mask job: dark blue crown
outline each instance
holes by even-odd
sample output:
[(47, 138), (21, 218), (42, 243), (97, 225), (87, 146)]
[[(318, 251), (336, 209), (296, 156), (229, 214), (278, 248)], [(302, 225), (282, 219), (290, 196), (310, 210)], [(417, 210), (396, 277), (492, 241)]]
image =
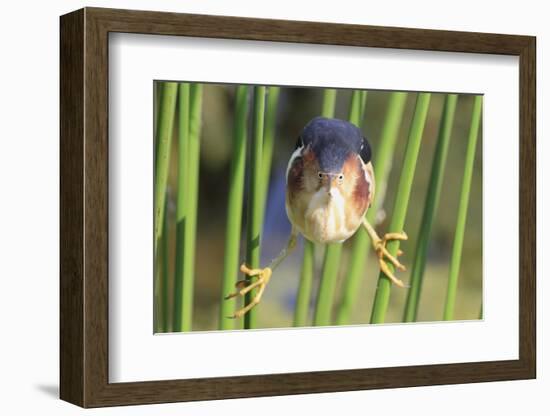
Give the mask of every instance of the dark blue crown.
[(314, 153), (318, 161), (320, 169), (324, 172), (340, 172), (344, 163), (351, 154), (359, 154), (366, 164), (371, 160), (371, 150), (369, 144), (359, 128), (350, 122), (338, 119), (321, 117), (316, 117), (309, 122), (304, 128), (299, 139), (304, 146), (309, 146)]

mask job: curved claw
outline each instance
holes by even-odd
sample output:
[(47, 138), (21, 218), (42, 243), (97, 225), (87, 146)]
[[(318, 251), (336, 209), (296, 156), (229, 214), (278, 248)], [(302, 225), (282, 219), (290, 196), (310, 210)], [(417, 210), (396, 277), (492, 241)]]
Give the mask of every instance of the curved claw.
[(249, 304), (238, 310), (234, 314), (227, 318), (234, 319), (239, 318), (243, 316), (259, 303), (260, 301), (266, 286), (272, 274), (272, 269), (268, 267), (261, 269), (251, 269), (246, 266), (246, 264), (242, 264), (240, 268), (241, 272), (251, 277), (257, 276), (258, 278), (255, 282), (251, 283), (247, 280), (241, 280), (236, 283), (237, 291), (229, 294), (224, 298), (227, 300), (239, 296), (244, 296), (254, 288), (259, 287), (258, 293), (254, 297)]
[(384, 259), (384, 257), (388, 260), (398, 269), (402, 271), (406, 271), (406, 267), (401, 263), (399, 261), (395, 256), (391, 255), (384, 245), (382, 245), (382, 243), (375, 249), (378, 255), (379, 259)]
[(406, 267), (396, 258), (404, 253), (402, 250), (398, 250), (395, 257), (387, 250), (386, 245), (388, 240), (407, 240), (409, 236), (404, 232), (399, 233), (395, 232), (385, 234), (383, 238), (375, 243), (375, 250), (377, 253), (379, 259), (379, 263), (381, 271), (396, 285), (403, 288), (408, 287), (403, 282), (395, 276), (387, 265), (386, 260), (393, 264), (395, 268), (402, 271), (406, 271)]
[(408, 240), (408, 235), (403, 231), (401, 232), (396, 232), (386, 233), (383, 238), (383, 241), (387, 242), (389, 240), (399, 240), (403, 241)]
[(379, 259), (379, 265), (382, 272), (397, 286), (402, 288), (406, 288), (410, 286), (405, 285), (403, 281), (399, 279), (392, 273), (390, 269), (386, 263), (383, 259)]

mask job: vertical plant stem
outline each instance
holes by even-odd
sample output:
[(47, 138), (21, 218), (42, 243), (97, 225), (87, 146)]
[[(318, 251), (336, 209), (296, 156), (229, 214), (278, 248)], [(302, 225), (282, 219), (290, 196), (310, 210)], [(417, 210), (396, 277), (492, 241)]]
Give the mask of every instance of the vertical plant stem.
[[(273, 86), (271, 87), (266, 87), (264, 95), (265, 106), (264, 111), (264, 121), (263, 132), (262, 153), (261, 164), (258, 173), (261, 177), (261, 184), (259, 190), (260, 194), (259, 201), (260, 205), (258, 215), (260, 223), (260, 229), (261, 231), (264, 223), (268, 194), (270, 183), (270, 178), (273, 152), (275, 140), (276, 119), (278, 100), (280, 88)], [(261, 251), (260, 256), (261, 259)]]
[(324, 117), (330, 118), (334, 117), (335, 112), (336, 98), (337, 91), (334, 89), (324, 89), (323, 102), (322, 107), (322, 111), (321, 115)]
[[(374, 174), (376, 181), (376, 191), (375, 198), (367, 213), (368, 222), (374, 223), (378, 210), (382, 208), (390, 170), (391, 170), (392, 158), (399, 131), (407, 97), (407, 93), (399, 92), (393, 92), (390, 96), (387, 113), (383, 125), (378, 148), (373, 163)], [(362, 276), (364, 271), (368, 254), (370, 240), (366, 231), (361, 227), (354, 236), (348, 271), (344, 281), (342, 301), (338, 311), (337, 320), (338, 325), (348, 324), (357, 299)]]
[(187, 205), (187, 198), (191, 196), (188, 194), (189, 172), (189, 167), (188, 163), (189, 151), (190, 94), (190, 83), (179, 83), (178, 100), (178, 169), (176, 197), (176, 239), (174, 279), (173, 327), (174, 331), (182, 331), (183, 316), (184, 288), (184, 262), (188, 260), (185, 257), (186, 252), (185, 245), (185, 233), (187, 217), (186, 213)]
[(294, 326), (303, 326), (307, 324), (310, 303), (311, 289), (314, 275), (315, 261), (315, 244), (312, 242), (304, 238), (303, 241), (303, 256), (300, 276), (300, 280), (296, 302), (295, 309)]
[(426, 196), (423, 213), (410, 280), (410, 287), (407, 295), (407, 299), (403, 319), (404, 322), (413, 322), (417, 320), (418, 307), (426, 261), (432, 226), (439, 202), (445, 167), (453, 124), (458, 95), (454, 94), (448, 94), (445, 99), (442, 118), (439, 130), (438, 140), (434, 154), (432, 164), (429, 184)]
[(314, 326), (331, 325), (331, 310), (336, 286), (339, 267), (339, 262), (342, 250), (342, 244), (340, 243), (327, 244), (325, 252), (323, 267), (317, 299), (313, 322)]
[(349, 121), (358, 127), (361, 128), (362, 121), (364, 113), (366, 107), (367, 91), (359, 90), (355, 90), (352, 94), (350, 105), (349, 118), (348, 116)]
[[(154, 298), (153, 323), (153, 333), (163, 332), (163, 316), (162, 312), (163, 306), (162, 302), (163, 278), (163, 272), (161, 264), (159, 264), (159, 261), (156, 261), (154, 265), (154, 283), (153, 294)], [(163, 246), (164, 234), (162, 234), (159, 249), (159, 259), (162, 255)]]
[[(257, 85), (254, 89), (254, 128), (253, 137), (251, 145), (249, 193), (248, 212), (246, 261), (250, 268), (260, 268), (262, 214), (262, 200), (263, 193), (262, 188), (263, 184), (262, 169), (264, 124), (265, 100), (266, 87)], [(257, 309), (253, 309), (244, 316), (244, 328), (247, 329), (255, 328), (257, 324)], [(245, 297), (246, 304), (250, 303), (257, 291), (252, 289)]]
[(469, 200), (470, 191), (474, 165), (476, 148), (480, 125), (482, 106), (482, 96), (475, 96), (466, 154), (466, 158), (460, 196), (457, 221), (452, 251), (448, 285), (443, 318), (445, 320), (453, 320), (460, 266)]
[(162, 318), (162, 327), (159, 331), (166, 332), (170, 332), (170, 287), (169, 258), (169, 219), (167, 206), (165, 206), (165, 211), (163, 225), (162, 236), (160, 250), (162, 262), (161, 269), (161, 273), (162, 281), (161, 286), (162, 294), (161, 292)]
[(405, 92), (393, 92), (389, 98), (388, 111), (384, 123), (378, 148), (374, 153), (373, 167), (376, 181), (375, 198), (372, 206), (367, 213), (367, 217), (370, 221), (374, 221), (378, 210), (382, 209), (385, 199), (389, 175), (392, 168), (394, 152), (399, 132), (402, 122), (406, 102), (409, 94)]
[[(178, 184), (178, 199), (181, 192), (184, 194), (183, 201), (184, 222), (183, 233), (183, 253), (177, 252), (175, 257), (182, 256), (181, 292), (181, 296), (176, 301), (177, 306), (175, 331), (184, 332), (192, 330), (193, 297), (195, 264), (195, 251), (198, 199), (200, 144), (200, 136), (202, 112), (202, 84), (191, 84), (189, 88), (189, 124), (187, 146), (186, 144), (187, 156), (183, 155), (181, 161), (186, 163), (185, 182)], [(185, 121), (186, 115), (181, 114)]]
[(236, 91), (236, 98), (233, 140), (233, 152), (230, 171), (228, 203), (225, 243), (224, 265), (219, 320), (219, 329), (234, 329), (234, 319), (228, 319), (235, 311), (236, 303), (234, 298), (225, 300), (225, 296), (233, 291), (238, 277), (239, 257), (239, 252), (241, 236), (246, 157), (247, 126), (249, 106), (248, 102), (249, 92), (249, 86), (239, 85)]
[(265, 210), (270, 181), (270, 177), (272, 162), (272, 158), (275, 140), (276, 117), (277, 113), (278, 99), (280, 91), (280, 87), (271, 86), (267, 88), (264, 129), (263, 139), (262, 172), (262, 198), (261, 196), (262, 205), (261, 214), (262, 218), (262, 222), (265, 215)]
[[(342, 249), (342, 243), (327, 244), (325, 254), (323, 268), (319, 289), (314, 317), (314, 326), (331, 325), (331, 315), (339, 268)], [(363, 91), (355, 90), (352, 94), (349, 113), (349, 121), (357, 126), (360, 126), (362, 118), (363, 101), (366, 96)]]
[[(363, 119), (365, 115), (366, 108), (367, 94), (368, 94), (367, 90), (362, 90), (360, 91), (361, 95), (361, 106), (360, 110), (361, 120), (359, 120), (360, 125), (361, 124)], [(358, 126), (361, 127), (359, 124)]]
[[(419, 93), (416, 102), (415, 110), (410, 130), (401, 173), (397, 189), (397, 194), (392, 214), (392, 218), (389, 227), (389, 231), (394, 232), (398, 232), (403, 230), (408, 206), (409, 199), (422, 137), (429, 106), (431, 95), (428, 93)], [(389, 278), (381, 271), (378, 280), (378, 286), (375, 296), (371, 318), (371, 323), (380, 323), (384, 322), (389, 302), (391, 285)], [(387, 243), (387, 250), (395, 257), (399, 248), (399, 240), (393, 240)], [(393, 264), (387, 263), (390, 270), (394, 271)]]
[(158, 245), (162, 230), (167, 180), (168, 176), (170, 153), (177, 93), (177, 83), (169, 82), (162, 82), (161, 86), (159, 112), (158, 116), (156, 136), (157, 136), (155, 173), (154, 232), (154, 256), (156, 260)]
[(314, 263), (314, 243), (304, 239), (304, 252), (299, 285), (294, 315), (294, 327), (305, 326), (307, 322), (313, 277)]
[(188, 186), (186, 215), (187, 215), (185, 231), (185, 250), (183, 292), (183, 331), (192, 331), (193, 298), (195, 265), (195, 251), (199, 189), (200, 138), (201, 133), (202, 111), (202, 94), (203, 88), (202, 84), (192, 84), (190, 90), (190, 112), (189, 129)]

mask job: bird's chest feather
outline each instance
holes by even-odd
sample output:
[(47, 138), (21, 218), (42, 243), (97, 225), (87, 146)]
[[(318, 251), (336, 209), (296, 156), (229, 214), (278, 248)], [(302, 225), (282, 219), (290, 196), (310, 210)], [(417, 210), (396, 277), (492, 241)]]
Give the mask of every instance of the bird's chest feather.
[(290, 221), (307, 239), (320, 243), (342, 242), (352, 236), (360, 226), (372, 197), (374, 189), (370, 166), (363, 165), (358, 158), (352, 157), (343, 166), (343, 175), (344, 179), (339, 185), (328, 188), (320, 185), (316, 182), (318, 166), (308, 166), (308, 160), (300, 158), (291, 161), (287, 173), (286, 210)]
[(350, 214), (346, 208), (346, 201), (341, 193), (338, 189), (333, 189), (330, 195), (324, 190), (317, 191), (312, 197), (305, 213), (305, 232), (312, 240), (320, 242), (340, 242), (345, 240), (351, 236), (357, 228), (349, 216)]
[(348, 197), (344, 195), (337, 189), (333, 189), (330, 195), (323, 189), (312, 192), (302, 191), (293, 195), (287, 192), (286, 209), (291, 222), (308, 240), (320, 243), (329, 243), (345, 241), (353, 235), (361, 224), (366, 208), (358, 210)]

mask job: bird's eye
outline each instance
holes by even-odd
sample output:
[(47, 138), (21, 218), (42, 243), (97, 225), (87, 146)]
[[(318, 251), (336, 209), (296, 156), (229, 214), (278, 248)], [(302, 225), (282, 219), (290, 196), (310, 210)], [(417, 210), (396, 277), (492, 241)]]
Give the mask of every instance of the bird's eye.
[(319, 171), (318, 176), (321, 180), (323, 178), (323, 174), (320, 172)]
[(341, 173), (338, 177), (339, 180), (342, 181), (343, 181), (344, 177), (343, 173), (342, 175)]

